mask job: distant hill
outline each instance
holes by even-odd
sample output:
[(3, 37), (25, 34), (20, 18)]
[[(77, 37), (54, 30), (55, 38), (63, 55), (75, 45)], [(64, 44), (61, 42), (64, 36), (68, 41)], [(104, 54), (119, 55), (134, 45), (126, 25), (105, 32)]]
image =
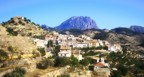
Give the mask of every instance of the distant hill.
[(99, 31), (96, 33), (95, 33), (93, 38), (96, 39), (106, 40), (112, 43), (118, 43), (122, 45), (127, 46), (129, 50), (134, 51), (144, 51), (143, 45), (144, 35), (144, 34), (138, 33), (133, 31), (128, 28), (116, 28), (114, 29), (113, 29), (108, 32), (103, 31)]
[(132, 25), (130, 28), (132, 31), (140, 33), (144, 33), (144, 27), (135, 25)]
[(38, 37), (39, 38), (43, 36), (48, 32), (44, 30), (40, 27), (40, 26), (36, 24), (29, 19), (25, 18), (27, 17), (16, 16), (18, 17), (14, 17), (7, 21), (2, 23), (2, 26), (6, 28), (7, 29), (7, 33), (8, 31), (10, 35), (14, 35), (15, 36), (19, 35), (23, 36)]
[(49, 31), (55, 31), (56, 29), (48, 26), (44, 24), (40, 26), (42, 29)]
[(128, 28), (122, 27), (117, 27), (119, 28), (115, 28), (110, 31), (120, 34), (130, 35), (134, 35), (138, 33), (136, 32), (135, 32), (132, 30)]
[(59, 30), (73, 29), (80, 29), (81, 30), (90, 29), (95, 28), (93, 29), (98, 29), (98, 28), (95, 21), (89, 17), (85, 16), (76, 16), (72, 17), (65, 21), (60, 25), (56, 27), (55, 28)]
[(63, 34), (71, 34), (75, 36), (77, 36), (83, 34), (83, 30), (77, 29), (69, 29), (61, 31), (58, 33)]
[(96, 29), (88, 29), (84, 30), (76, 29), (68, 29), (64, 30), (58, 32), (61, 34), (71, 34), (75, 36), (78, 36), (83, 34), (87, 35), (91, 37), (93, 37), (95, 33), (105, 32), (104, 31), (106, 30)]

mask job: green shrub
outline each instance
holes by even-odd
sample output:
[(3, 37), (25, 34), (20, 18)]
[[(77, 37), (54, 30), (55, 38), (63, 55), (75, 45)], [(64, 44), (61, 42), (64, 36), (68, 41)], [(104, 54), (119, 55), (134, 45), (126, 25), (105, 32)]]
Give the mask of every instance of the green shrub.
[(43, 60), (39, 63), (37, 64), (37, 68), (41, 69), (45, 69), (49, 67), (49, 66), (53, 66), (54, 64), (55, 63), (51, 60), (49, 59), (45, 59)]
[(70, 75), (66, 73), (67, 74), (63, 74), (57, 77), (70, 77)]
[(97, 33), (94, 37), (94, 39), (106, 40), (109, 36), (108, 33), (104, 32), (100, 32), (102, 33)]
[(128, 68), (124, 67), (126, 66), (120, 65), (119, 64), (118, 69), (124, 77), (125, 75), (126, 77), (128, 70)]
[(0, 61), (6, 60), (8, 57), (8, 52), (7, 54), (4, 50), (0, 49)]
[(9, 35), (15, 36), (19, 35), (17, 34), (19, 33), (10, 28), (7, 28), (7, 32), (9, 32)]
[(91, 52), (87, 52), (83, 55), (86, 56), (93, 56), (99, 54), (99, 52), (89, 51)]
[(2, 77), (24, 77), (24, 76), (26, 72), (26, 70), (22, 68), (18, 67), (16, 67), (12, 72), (8, 73), (7, 73)]
[(18, 67), (17, 66), (13, 72), (15, 72), (25, 74), (26, 72), (26, 70), (22, 68)]
[(88, 59), (86, 57), (84, 60), (83, 58), (80, 62), (81, 65), (86, 66), (90, 63)]
[(71, 59), (71, 65), (74, 66), (78, 66), (79, 62), (77, 58), (75, 58), (72, 54)]
[(56, 55), (57, 57), (58, 55), (58, 54), (60, 51), (60, 45), (58, 45), (54, 47), (54, 51)]
[(53, 47), (53, 41), (51, 40), (49, 40), (47, 44), (47, 47)]
[(14, 72), (12, 73), (8, 73), (3, 76), (5, 77), (23, 77), (25, 76), (21, 73)]
[(45, 56), (46, 54), (45, 49), (43, 48), (39, 48), (37, 49), (41, 54), (41, 56)]
[(117, 71), (113, 71), (112, 74), (112, 76), (110, 77), (122, 77), (122, 76), (121, 72)]
[(70, 61), (71, 63), (70, 58), (66, 57), (57, 57), (55, 60), (55, 66), (58, 67), (60, 66), (61, 67), (68, 65), (70, 65)]

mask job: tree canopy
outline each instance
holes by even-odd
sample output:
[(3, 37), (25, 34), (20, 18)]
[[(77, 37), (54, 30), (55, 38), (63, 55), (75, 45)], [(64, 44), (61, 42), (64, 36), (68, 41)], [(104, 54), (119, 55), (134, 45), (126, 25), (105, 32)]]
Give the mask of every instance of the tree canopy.
[(83, 58), (80, 62), (81, 65), (86, 66), (89, 64), (89, 61), (86, 57), (84, 60)]

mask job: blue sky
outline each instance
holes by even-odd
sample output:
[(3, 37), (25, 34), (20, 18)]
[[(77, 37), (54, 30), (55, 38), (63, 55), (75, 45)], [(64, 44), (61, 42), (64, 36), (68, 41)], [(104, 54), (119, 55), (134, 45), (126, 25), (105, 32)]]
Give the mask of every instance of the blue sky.
[(88, 16), (95, 20), (99, 28), (103, 29), (105, 28), (110, 29), (118, 27), (128, 27), (131, 25), (137, 25), (144, 26), (144, 0), (0, 0), (0, 22), (9, 20), (11, 17), (18, 16), (24, 16), (30, 19), (34, 22), (40, 24), (47, 24), (47, 25), (52, 27), (60, 25), (62, 22), (69, 18), (73, 16)]

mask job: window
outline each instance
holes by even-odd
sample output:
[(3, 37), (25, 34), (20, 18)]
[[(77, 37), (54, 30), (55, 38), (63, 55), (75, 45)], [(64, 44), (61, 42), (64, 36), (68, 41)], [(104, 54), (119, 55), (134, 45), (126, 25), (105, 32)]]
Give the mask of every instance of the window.
[(66, 57), (66, 54), (65, 55)]

